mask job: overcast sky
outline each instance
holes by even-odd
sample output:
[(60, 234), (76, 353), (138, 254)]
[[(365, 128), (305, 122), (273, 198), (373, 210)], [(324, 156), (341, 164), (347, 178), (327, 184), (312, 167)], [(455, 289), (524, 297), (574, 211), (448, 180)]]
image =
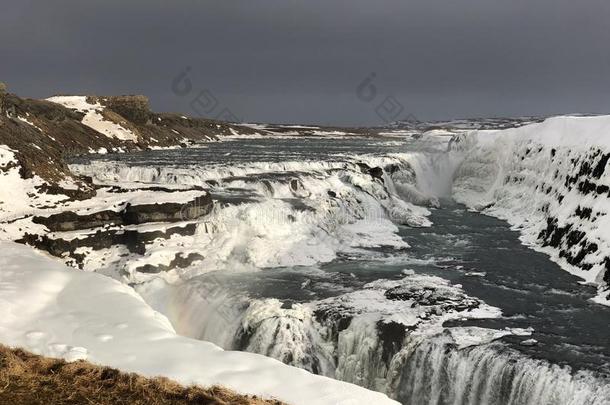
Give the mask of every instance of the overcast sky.
[[(378, 124), (384, 119), (411, 114), (420, 119), (589, 112), (610, 113), (610, 1), (606, 0), (276, 0), (133, 0), (84, 1), (80, 0), (17, 0), (3, 3), (0, 10), (0, 81), (5, 81), (11, 91), (24, 96), (40, 98), (56, 94), (144, 94), (150, 97), (154, 110), (193, 113), (192, 99), (211, 98), (203, 113), (212, 117), (229, 112), (243, 121), (370, 125)], [(187, 68), (191, 86), (172, 91), (172, 80)], [(373, 80), (357, 89), (374, 72)]]

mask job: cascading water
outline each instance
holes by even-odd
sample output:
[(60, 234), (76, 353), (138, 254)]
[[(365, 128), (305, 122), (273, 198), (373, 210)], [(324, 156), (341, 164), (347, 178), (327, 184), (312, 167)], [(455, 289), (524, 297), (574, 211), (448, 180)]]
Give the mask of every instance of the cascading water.
[[(420, 296), (398, 301), (388, 300), (388, 291), (404, 285), (408, 292), (443, 285), (443, 280), (416, 276), (408, 276), (399, 282), (384, 282), (355, 292), (305, 304), (288, 304), (277, 299), (255, 299), (230, 317), (219, 316), (225, 311), (219, 307), (226, 304), (227, 294), (218, 294), (218, 300), (212, 303), (200, 296), (201, 290), (186, 288), (192, 294), (188, 303), (173, 302), (174, 308), (169, 312), (180, 333), (219, 344), (227, 349), (244, 350), (266, 355), (307, 370), (387, 393), (407, 404), (509, 404), (514, 405), (539, 404), (549, 405), (572, 404), (598, 405), (609, 399), (610, 385), (600, 377), (586, 371), (574, 372), (568, 367), (555, 365), (543, 360), (533, 360), (501, 343), (485, 344), (503, 335), (529, 335), (528, 330), (492, 331), (457, 327), (449, 332), (441, 326), (444, 321), (461, 317), (492, 317), (498, 314), (493, 309), (447, 284), (436, 293), (442, 304)], [(167, 312), (169, 307), (158, 298), (144, 293), (145, 298)], [(229, 301), (231, 307), (246, 302), (243, 296)], [(185, 291), (175, 291), (170, 295), (175, 298), (189, 296)]]
[[(196, 235), (150, 243), (151, 252), (182, 248), (197, 252), (204, 258), (196, 266), (174, 270), (153, 279), (128, 270), (129, 280), (138, 283), (137, 290), (155, 308), (169, 317), (178, 333), (216, 343), (225, 348), (260, 353), (310, 371), (388, 393), (406, 404), (609, 404), (610, 388), (604, 369), (580, 360), (560, 365), (543, 344), (556, 344), (557, 337), (544, 334), (544, 326), (526, 312), (545, 305), (528, 296), (532, 283), (524, 270), (533, 259), (503, 223), (496, 223), (439, 199), (450, 195), (454, 172), (468, 149), (469, 138), (460, 138), (462, 142), (441, 140), (429, 150), (397, 154), (378, 145), (364, 147), (358, 155), (341, 150), (334, 154), (313, 143), (289, 141), (300, 146), (270, 157), (261, 152), (273, 147), (264, 140), (251, 141), (240, 153), (237, 142), (225, 151), (223, 144), (185, 153), (182, 165), (159, 164), (155, 159), (130, 162), (130, 167), (107, 161), (74, 166), (82, 174), (97, 174), (101, 182), (133, 181), (166, 184), (206, 185), (218, 203), (212, 212), (198, 224)], [(490, 243), (504, 234), (502, 250), (513, 250), (512, 260), (524, 260), (520, 265), (506, 270), (506, 280), (494, 279), (496, 268), (477, 264), (480, 256), (499, 254)], [(597, 343), (604, 337), (595, 335), (581, 349), (589, 356), (605, 359), (609, 349)], [(552, 296), (548, 305), (564, 305), (550, 316), (564, 323), (559, 311), (589, 311), (583, 300), (558, 304)], [(548, 289), (566, 290), (573, 282), (562, 284), (551, 276), (544, 281)], [(570, 331), (564, 347), (577, 341), (580, 331)], [(610, 318), (608, 311), (600, 310), (596, 314), (600, 323)], [(521, 344), (534, 337), (542, 346), (525, 346)], [(559, 270), (546, 260), (550, 275)], [(213, 160), (225, 155), (232, 163)], [(515, 296), (500, 300), (508, 291)], [(350, 146), (366, 141), (346, 141)], [(490, 228), (481, 230), (481, 220)], [(281, 159), (284, 152), (291, 160)], [(515, 318), (502, 317), (505, 312)]]
[(573, 373), (570, 369), (527, 358), (501, 345), (477, 346), (460, 350), (456, 350), (452, 341), (448, 339), (438, 338), (419, 342), (412, 349), (403, 369), (397, 397), (403, 399), (408, 403), (427, 404), (499, 404), (522, 405), (529, 404), (552, 405), (594, 405), (607, 403), (610, 393), (610, 386), (586, 372)]

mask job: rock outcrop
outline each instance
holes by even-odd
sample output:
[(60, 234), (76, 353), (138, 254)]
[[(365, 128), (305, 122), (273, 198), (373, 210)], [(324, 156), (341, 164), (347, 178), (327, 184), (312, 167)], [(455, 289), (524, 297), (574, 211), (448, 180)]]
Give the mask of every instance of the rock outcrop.
[(179, 225), (169, 227), (163, 230), (153, 230), (145, 231), (124, 229), (123, 227), (100, 228), (90, 233), (84, 233), (78, 238), (69, 239), (46, 234), (27, 233), (15, 242), (24, 243), (45, 251), (54, 256), (62, 258), (81, 268), (85, 255), (76, 251), (81, 248), (87, 248), (97, 251), (114, 247), (124, 247), (128, 252), (139, 255), (146, 254), (146, 244), (158, 239), (168, 239), (176, 235), (193, 235), (196, 231), (196, 224), (192, 223), (183, 226)]
[(102, 133), (91, 127), (85, 119), (86, 111), (45, 100), (25, 99), (8, 92), (6, 85), (0, 82), (0, 145), (5, 145), (16, 153), (16, 157), (22, 178), (31, 178), (36, 175), (47, 182), (46, 190), (54, 190), (58, 193), (63, 193), (61, 185), (62, 181), (67, 179), (78, 186), (79, 192), (70, 192), (72, 198), (87, 198), (95, 193), (95, 188), (84, 179), (77, 178), (70, 173), (66, 159), (75, 156), (95, 152), (129, 151), (162, 147), (186, 146), (218, 139), (218, 137), (235, 133), (251, 133), (253, 129), (209, 119), (187, 117), (179, 114), (155, 113), (150, 110), (148, 98), (141, 95), (117, 96), (91, 96), (83, 97), (87, 102), (96, 107), (100, 115), (98, 120), (107, 121), (110, 126), (115, 125), (135, 134), (134, 140), (125, 140)]
[(0, 82), (0, 114), (4, 114), (4, 98), (6, 95), (7, 91), (7, 87), (4, 82)]
[[(213, 207), (213, 200), (207, 192), (201, 190), (199, 195), (186, 202), (136, 203), (132, 204), (128, 202), (120, 209), (104, 209), (90, 213), (77, 212), (69, 210), (45, 216), (40, 215), (31, 217), (32, 224), (43, 225), (45, 229), (38, 229), (34, 232), (24, 232), (18, 242), (28, 244), (63, 259), (67, 263), (82, 268), (86, 255), (82, 250), (89, 251), (112, 250), (116, 252), (128, 252), (136, 257), (146, 255), (149, 244), (177, 237), (194, 236), (198, 225), (198, 219), (210, 213)], [(168, 270), (177, 267), (187, 267), (195, 261), (202, 259), (201, 255), (176, 256), (167, 263), (140, 266), (136, 271), (143, 273), (151, 273)], [(175, 190), (157, 193), (167, 193), (166, 197), (176, 195), (176, 201), (181, 198)], [(126, 196), (138, 195), (138, 191), (131, 190)], [(80, 234), (77, 238), (73, 237), (75, 230)], [(19, 220), (27, 224), (28, 218)], [(193, 193), (192, 189), (183, 192)]]
[(196, 219), (209, 213), (213, 205), (212, 197), (203, 191), (202, 195), (184, 204), (175, 202), (133, 205), (128, 203), (123, 209), (118, 211), (110, 210), (104, 210), (89, 214), (79, 214), (71, 211), (67, 211), (47, 216), (33, 216), (33, 223), (42, 224), (52, 232), (62, 232), (89, 229), (107, 226), (137, 225), (155, 222), (175, 222)]
[(140, 95), (127, 95), (123, 96), (90, 97), (95, 101), (96, 101), (135, 124), (139, 125), (148, 124), (152, 124), (152, 116), (153, 114), (150, 109), (149, 100), (146, 96)]

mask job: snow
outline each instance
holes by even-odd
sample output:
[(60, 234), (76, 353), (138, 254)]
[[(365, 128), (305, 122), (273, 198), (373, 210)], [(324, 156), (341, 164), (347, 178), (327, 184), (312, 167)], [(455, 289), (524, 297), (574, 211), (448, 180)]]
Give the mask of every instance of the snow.
[[(41, 186), (45, 183), (43, 179), (36, 175), (28, 179), (23, 179), (18, 171), (20, 167), (14, 151), (5, 145), (0, 145), (0, 219), (5, 222), (19, 217), (29, 212), (41, 210), (37, 207), (42, 207), (52, 205), (68, 198), (63, 195), (42, 194), (38, 192), (37, 187)], [(5, 229), (0, 229), (0, 239), (4, 238)]]
[(289, 125), (281, 124), (277, 125), (250, 123), (241, 123), (240, 126), (251, 129), (256, 130), (256, 133), (241, 134), (233, 129), (230, 129), (231, 134), (222, 138), (238, 139), (259, 138), (278, 138), (283, 139), (296, 138), (308, 138), (323, 137), (329, 139), (340, 139), (350, 135), (360, 136), (362, 134), (343, 131), (335, 129), (325, 129), (317, 126), (295, 125)]
[(17, 162), (14, 155), (15, 151), (9, 148), (8, 146), (4, 145), (0, 145), (0, 168), (5, 168), (11, 163)]
[(507, 328), (503, 330), (499, 330), (479, 327), (453, 327), (446, 329), (458, 347), (458, 349), (462, 349), (468, 347), (481, 345), (489, 343), (493, 341), (509, 335), (522, 336), (530, 336), (534, 332), (532, 328), (525, 329), (519, 328)]
[[(472, 208), (506, 220), (522, 234), (521, 238), (524, 243), (546, 253), (566, 270), (590, 283), (600, 285), (599, 293), (594, 301), (610, 306), (610, 288), (603, 280), (610, 254), (610, 208), (608, 190), (610, 183), (610, 171), (606, 169), (606, 157), (610, 152), (610, 116), (584, 117), (561, 116), (548, 119), (543, 122), (507, 130), (474, 132), (462, 138), (460, 144), (468, 150), (454, 177), (452, 197)], [(560, 228), (566, 232), (562, 236), (556, 228)], [(541, 237), (547, 234), (547, 244)]]
[(504, 330), (498, 330), (476, 327), (455, 327), (447, 329), (458, 347), (459, 350), (467, 347), (489, 343), (502, 337), (511, 334), (510, 331)]
[(84, 113), (85, 115), (82, 120), (83, 124), (110, 138), (116, 138), (125, 141), (137, 142), (137, 135), (130, 130), (121, 126), (120, 124), (108, 120), (103, 117), (102, 112), (104, 108), (101, 104), (97, 103), (93, 104), (89, 103), (86, 96), (56, 96), (46, 99), (49, 101), (60, 104), (68, 108)]
[(32, 122), (28, 120), (28, 119), (24, 117), (19, 116), (17, 117), (20, 121), (24, 122), (29, 125), (33, 127), (39, 131), (40, 132), (44, 132), (43, 130)]
[(239, 392), (280, 399), (294, 405), (303, 404), (396, 404), (385, 396), (350, 384), (311, 374), (303, 370), (288, 366), (270, 358), (250, 353), (225, 351), (210, 343), (178, 336), (167, 319), (149, 307), (132, 288), (100, 275), (71, 269), (27, 247), (9, 242), (0, 242), (3, 254), (0, 261), (0, 341), (4, 344), (21, 347), (42, 355), (60, 357), (69, 360), (86, 359), (92, 362), (148, 376), (165, 376), (184, 384), (221, 385)]
[(521, 340), (520, 345), (527, 346), (533, 346), (538, 344), (538, 341), (535, 339), (528, 339), (523, 341), (522, 342)]

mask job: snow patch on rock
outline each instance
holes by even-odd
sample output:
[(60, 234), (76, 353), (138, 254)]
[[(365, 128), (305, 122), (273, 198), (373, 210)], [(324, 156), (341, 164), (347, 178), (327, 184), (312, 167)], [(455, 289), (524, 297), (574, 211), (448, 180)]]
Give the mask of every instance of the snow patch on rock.
[(98, 103), (93, 104), (88, 102), (86, 96), (55, 96), (47, 99), (48, 101), (60, 104), (68, 108), (81, 112), (85, 114), (82, 120), (83, 124), (110, 138), (116, 138), (120, 140), (127, 141), (137, 142), (137, 135), (130, 130), (112, 121), (105, 119), (101, 112), (105, 109), (102, 105)]
[[(4, 145), (0, 145), (0, 220), (5, 221), (13, 220), (33, 211), (42, 211), (44, 207), (66, 200), (69, 197), (59, 194), (54, 194), (40, 193), (37, 189), (45, 184), (45, 181), (37, 175), (27, 179), (22, 178), (20, 171), (20, 165), (16, 155), (17, 152)], [(0, 239), (14, 239), (17, 234), (12, 234), (8, 227), (0, 229)]]

